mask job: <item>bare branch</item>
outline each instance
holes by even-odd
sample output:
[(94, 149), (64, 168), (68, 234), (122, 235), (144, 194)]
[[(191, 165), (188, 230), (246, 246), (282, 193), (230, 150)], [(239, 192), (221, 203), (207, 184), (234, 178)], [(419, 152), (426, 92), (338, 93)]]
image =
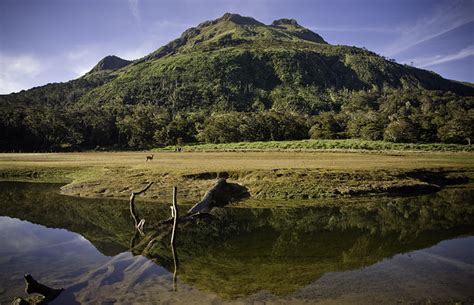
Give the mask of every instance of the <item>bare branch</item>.
[(131, 196), (130, 197), (130, 212), (133, 219), (135, 228), (139, 231), (140, 235), (144, 236), (143, 227), (145, 223), (145, 219), (143, 219), (139, 220), (139, 218), (135, 210), (135, 204), (134, 199), (135, 201), (135, 196), (139, 195), (145, 192), (150, 188), (153, 183), (154, 182), (150, 182), (146, 187), (141, 190), (137, 192), (132, 192)]
[(172, 205), (173, 203), (172, 210), (172, 214), (171, 212), (173, 219), (173, 227), (171, 239), (171, 245), (174, 245), (175, 230), (176, 230), (177, 223), (179, 216), (179, 214), (177, 206), (177, 187), (173, 187), (173, 200)]

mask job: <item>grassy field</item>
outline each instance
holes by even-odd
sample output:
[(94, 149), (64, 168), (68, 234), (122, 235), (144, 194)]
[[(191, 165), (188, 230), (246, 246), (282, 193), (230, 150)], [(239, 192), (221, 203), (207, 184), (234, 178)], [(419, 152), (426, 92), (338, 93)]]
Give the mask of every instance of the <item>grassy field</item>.
[[(325, 151), (329, 150), (338, 151), (371, 151), (375, 152), (386, 151), (415, 151), (438, 152), (474, 152), (474, 145), (447, 144), (441, 143), (420, 144), (412, 143), (394, 143), (382, 141), (370, 141), (354, 139), (343, 139), (341, 140), (310, 140), (288, 141), (247, 142), (216, 144), (192, 144), (186, 145), (182, 148), (187, 151), (280, 151)], [(156, 151), (175, 151), (177, 146), (167, 146)]]
[[(7, 180), (23, 180), (68, 182), (62, 189), (63, 194), (90, 197), (108, 197), (127, 198), (132, 190), (137, 190), (149, 181), (154, 181), (155, 185), (144, 195), (146, 199), (169, 202), (172, 186), (178, 186), (178, 195), (182, 202), (191, 202), (199, 199), (214, 182), (220, 173), (227, 172), (230, 176), (229, 180), (246, 186), (254, 199), (307, 199), (351, 195), (396, 192), (422, 192), (432, 190), (432, 185), (472, 179), (474, 174), (474, 154), (467, 153), (382, 152), (378, 154), (355, 152), (147, 152), (84, 152), (80, 153), (0, 154), (0, 177)], [(145, 162), (145, 156), (154, 153), (154, 161)]]

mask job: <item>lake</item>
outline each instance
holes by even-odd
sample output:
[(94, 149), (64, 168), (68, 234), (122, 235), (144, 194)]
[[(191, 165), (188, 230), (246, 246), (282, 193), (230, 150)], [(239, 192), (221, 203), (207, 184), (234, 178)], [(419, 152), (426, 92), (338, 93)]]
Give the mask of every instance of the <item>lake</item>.
[(395, 197), (370, 196), (328, 201), (321, 199), (315, 207), (260, 209), (231, 207), (215, 210), (215, 219), (181, 226), (178, 231), (175, 252), (170, 247), (167, 232), (160, 232), (155, 225), (169, 216), (169, 205), (150, 202), (137, 202), (137, 212), (146, 220), (145, 237), (135, 233), (127, 201), (79, 198), (59, 195), (59, 184), (15, 182), (0, 182), (0, 304), (7, 304), (16, 296), (25, 297), (23, 275), (27, 273), (48, 286), (67, 289), (51, 304), (326, 304), (352, 304), (449, 303), (474, 301), (474, 192), (471, 188), (451, 187), (430, 195)]

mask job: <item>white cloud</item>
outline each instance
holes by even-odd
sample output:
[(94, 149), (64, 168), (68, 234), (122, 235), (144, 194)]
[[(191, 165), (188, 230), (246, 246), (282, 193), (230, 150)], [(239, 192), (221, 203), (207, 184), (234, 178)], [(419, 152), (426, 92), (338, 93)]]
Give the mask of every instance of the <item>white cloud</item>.
[(470, 56), (474, 56), (474, 44), (455, 53), (443, 55), (439, 55), (427, 57), (421, 57), (412, 59), (406, 62), (413, 62), (417, 67), (424, 68), (436, 65), (466, 58)]
[(95, 64), (86, 64), (82, 65), (77, 65), (72, 67), (72, 71), (76, 77), (80, 77), (84, 75), (88, 72), (93, 68)]
[(30, 85), (40, 73), (43, 67), (40, 61), (36, 58), (30, 55), (21, 55), (15, 56), (0, 54), (0, 94), (6, 94), (28, 88)]
[(401, 31), (401, 36), (385, 48), (382, 52), (384, 55), (393, 56), (411, 48), (421, 43), (432, 39), (470, 22), (474, 21), (474, 16), (472, 13), (473, 4), (472, 0), (459, 0), (450, 2), (447, 6), (438, 6), (431, 15), (421, 18), (414, 24), (407, 25)]
[(128, 3), (130, 11), (134, 18), (139, 22), (140, 22), (140, 14), (138, 6), (138, 0), (128, 0)]
[(121, 58), (128, 60), (135, 60), (143, 57), (154, 51), (156, 48), (153, 47), (148, 44), (144, 44), (140, 46), (132, 49), (121, 50), (115, 54)]
[(78, 77), (82, 76), (93, 68), (96, 63), (104, 56), (102, 52), (96, 47), (90, 46), (85, 46), (83, 47), (77, 48), (66, 53), (64, 57), (64, 61), (68, 63), (65, 66), (70, 67), (70, 71), (73, 73), (74, 77)]
[(86, 47), (85, 48), (75, 49), (68, 52), (67, 51), (66, 57), (67, 59), (72, 60), (81, 60), (89, 56), (91, 56), (92, 51), (90, 48)]
[(138, 59), (154, 51), (160, 47), (179, 37), (184, 30), (197, 25), (188, 23), (175, 22), (167, 20), (159, 20), (153, 22), (143, 34), (142, 42), (136, 45), (125, 48), (115, 48), (114, 54), (122, 58), (129, 60), (133, 60)]

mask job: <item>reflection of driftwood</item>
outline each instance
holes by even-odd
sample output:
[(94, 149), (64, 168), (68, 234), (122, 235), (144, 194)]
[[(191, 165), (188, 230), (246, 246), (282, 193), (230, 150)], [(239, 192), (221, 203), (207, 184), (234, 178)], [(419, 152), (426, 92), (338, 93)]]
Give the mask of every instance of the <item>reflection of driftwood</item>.
[[(187, 211), (185, 215), (177, 218), (178, 222), (193, 220), (201, 218), (205, 218), (209, 216), (209, 212), (215, 207), (221, 207), (226, 205), (232, 201), (243, 198), (248, 197), (247, 189), (235, 183), (228, 183), (225, 178), (220, 178), (212, 188), (208, 190), (202, 199)], [(171, 217), (161, 222), (161, 224), (167, 224), (174, 223), (174, 217)]]
[(143, 228), (145, 221), (145, 219), (141, 219), (140, 221), (135, 210), (135, 205), (134, 201), (136, 196), (143, 193), (149, 189), (153, 183), (154, 182), (150, 182), (145, 188), (140, 191), (136, 192), (132, 192), (130, 199), (130, 211), (132, 218), (133, 218), (135, 227), (142, 236), (144, 235)]
[(51, 288), (36, 281), (29, 273), (24, 276), (25, 282), (25, 286), (26, 284), (25, 291), (29, 294), (38, 294), (41, 296), (30, 297), (25, 300), (25, 299), (19, 297), (15, 298), (12, 304), (22, 305), (25, 304), (38, 304), (36, 305), (44, 304), (48, 304), (52, 301), (59, 296), (59, 294), (65, 289), (57, 289)]
[(173, 290), (176, 291), (177, 291), (177, 279), (178, 265), (179, 265), (177, 253), (175, 247), (175, 246), (172, 242), (171, 247), (172, 253), (174, 266), (173, 277)]
[(130, 241), (129, 249), (130, 249), (134, 248), (137, 242), (138, 241), (139, 241), (140, 234), (138, 230), (135, 230), (135, 232), (133, 236)]
[[(173, 221), (172, 233), (170, 243), (173, 248), (174, 248), (175, 233), (176, 232), (177, 224), (179, 216), (179, 212), (177, 206), (177, 187), (173, 187), (173, 199), (171, 207), (170, 205), (171, 215), (170, 220)], [(142, 254), (146, 255), (151, 248), (155, 242), (157, 238), (152, 238), (148, 243), (144, 250), (143, 249)], [(130, 244), (130, 249), (134, 248), (135, 241), (137, 237), (138, 237), (136, 232)]]
[[(165, 220), (160, 222), (156, 232), (149, 232), (146, 238), (140, 243), (142, 248), (133, 249), (138, 234), (135, 235), (131, 243), (131, 251), (134, 253), (141, 253), (141, 255), (148, 256), (156, 243), (160, 243), (160, 247), (164, 246), (163, 242), (165, 237), (168, 238), (170, 231), (168, 225), (172, 224), (171, 237), (170, 244), (174, 266), (173, 277), (173, 290), (177, 291), (177, 281), (179, 264), (178, 257), (175, 246), (175, 242), (178, 224), (182, 222), (193, 221), (199, 219), (213, 217), (209, 212), (215, 207), (222, 207), (233, 201), (248, 197), (249, 194), (246, 188), (234, 183), (228, 183), (225, 178), (220, 178), (211, 189), (209, 189), (201, 200), (188, 210), (186, 214), (182, 216), (179, 215), (179, 211), (177, 205), (177, 188), (173, 186), (173, 201), (170, 207), (171, 213), (171, 217)], [(135, 223), (138, 223), (138, 217), (134, 217)], [(134, 252), (138, 250), (142, 250), (139, 252)]]
[(173, 290), (176, 291), (177, 289), (177, 273), (178, 263), (177, 258), (174, 241), (175, 241), (175, 234), (177, 226), (177, 224), (179, 216), (179, 212), (177, 206), (177, 189), (175, 186), (173, 189), (173, 199), (171, 208), (173, 220), (173, 224), (171, 240), (170, 242), (172, 251), (174, 265), (173, 280)]

